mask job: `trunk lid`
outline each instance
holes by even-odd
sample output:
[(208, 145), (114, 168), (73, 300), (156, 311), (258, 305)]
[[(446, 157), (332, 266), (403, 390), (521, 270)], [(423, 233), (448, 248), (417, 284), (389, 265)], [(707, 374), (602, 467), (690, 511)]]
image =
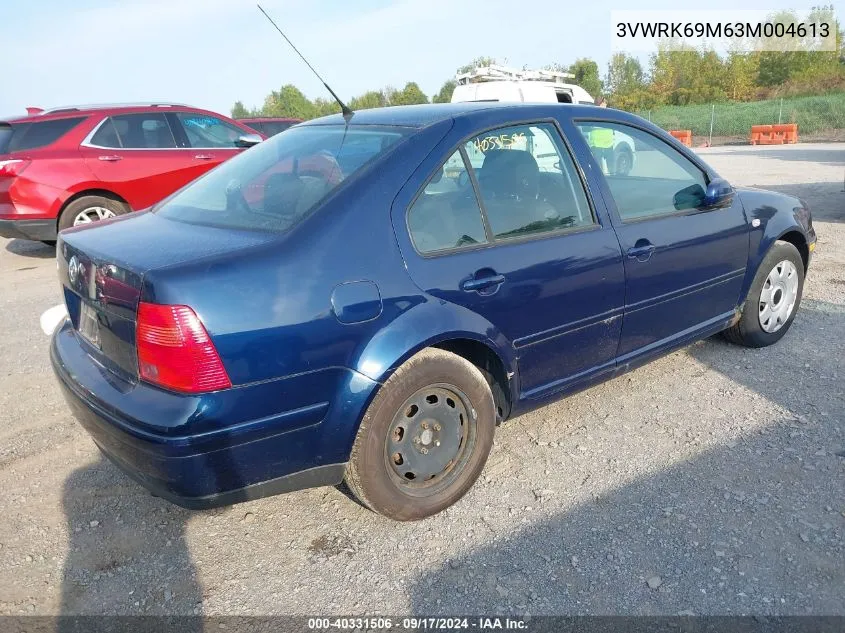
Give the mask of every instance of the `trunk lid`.
[(111, 372), (132, 383), (137, 382), (138, 370), (135, 334), (138, 305), (141, 300), (154, 302), (155, 289), (145, 283), (145, 275), (151, 270), (174, 267), (204, 258), (222, 255), (268, 242), (278, 237), (274, 234), (231, 230), (192, 225), (162, 218), (154, 214), (144, 212), (61, 233), (57, 249), (58, 272), (69, 317), (89, 355)]

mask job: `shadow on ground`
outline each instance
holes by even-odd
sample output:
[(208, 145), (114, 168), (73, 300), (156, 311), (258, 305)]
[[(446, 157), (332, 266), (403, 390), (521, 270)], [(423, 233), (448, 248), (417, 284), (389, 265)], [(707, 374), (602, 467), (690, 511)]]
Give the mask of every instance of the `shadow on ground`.
[[(66, 481), (63, 492), (63, 507), (68, 524), (69, 552), (64, 566), (61, 611), (64, 616), (101, 614), (116, 615), (178, 615), (199, 613), (202, 596), (185, 539), (185, 525), (191, 513), (150, 495), (122, 474), (108, 460), (101, 459), (77, 470)], [(181, 631), (201, 630), (201, 621), (195, 617), (181, 621)], [(77, 631), (81, 621), (68, 620), (58, 630)]]
[(55, 258), (56, 250), (54, 245), (49, 245), (42, 242), (33, 241), (18, 239), (14, 239), (7, 242), (6, 247), (7, 252), (17, 255), (34, 258), (42, 259)]
[(842, 382), (845, 377), (845, 356), (829, 352), (845, 338), (845, 306), (807, 301), (788, 335), (776, 346), (744, 353), (717, 338), (694, 346), (687, 351), (698, 361), (789, 412), (755, 432), (634, 481), (560, 515), (515, 533), (496, 537), (488, 546), (452, 561), (408, 586), (414, 613), (613, 614), (739, 613), (756, 614), (845, 614), (842, 590), (845, 585), (845, 430)]

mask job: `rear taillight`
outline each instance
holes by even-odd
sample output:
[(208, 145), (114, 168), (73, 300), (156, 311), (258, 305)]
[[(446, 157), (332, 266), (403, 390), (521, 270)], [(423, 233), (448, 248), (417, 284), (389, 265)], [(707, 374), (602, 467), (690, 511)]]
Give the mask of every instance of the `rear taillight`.
[(21, 174), (32, 161), (19, 159), (10, 159), (8, 160), (0, 160), (0, 177), (15, 177)]
[(190, 307), (179, 305), (162, 305), (140, 302), (138, 308), (136, 334), (139, 374), (141, 379), (167, 389), (189, 393), (207, 392), (231, 387), (231, 383), (219, 356), (201, 321)]

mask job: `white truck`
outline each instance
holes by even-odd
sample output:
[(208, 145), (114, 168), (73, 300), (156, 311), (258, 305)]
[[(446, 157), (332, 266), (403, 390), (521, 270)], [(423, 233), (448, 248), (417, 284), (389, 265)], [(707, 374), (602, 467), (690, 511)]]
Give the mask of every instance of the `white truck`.
[[(452, 95), (451, 102), (488, 101), (538, 103), (552, 102), (591, 105), (595, 103), (593, 97), (578, 85), (566, 82), (575, 77), (569, 73), (546, 70), (520, 70), (497, 65), (473, 68), (472, 70), (455, 76), (457, 84)], [(635, 145), (632, 138), (620, 132), (614, 132), (613, 155), (612, 165), (603, 165), (607, 172), (618, 175), (629, 175), (637, 159)], [(555, 166), (544, 163), (543, 154), (554, 155), (554, 147), (546, 151), (541, 147), (535, 147), (535, 156), (542, 171), (551, 171)]]

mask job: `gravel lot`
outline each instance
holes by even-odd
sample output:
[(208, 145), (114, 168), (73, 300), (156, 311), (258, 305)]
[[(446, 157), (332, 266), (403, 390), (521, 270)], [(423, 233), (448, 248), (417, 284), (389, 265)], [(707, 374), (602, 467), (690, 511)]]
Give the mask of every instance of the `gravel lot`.
[(335, 488), (311, 490), (207, 512), (188, 512), (152, 497), (104, 460), (65, 409), (50, 369), (38, 315), (61, 300), (51, 247), (0, 238), (0, 614), (112, 613), (125, 614), (399, 614), (403, 613), (628, 614), (845, 614), (845, 395), (845, 195), (842, 191), (845, 144), (804, 144), (796, 146), (711, 148), (700, 151), (730, 182), (796, 193), (811, 203), (819, 239), (800, 313), (787, 337), (772, 349), (746, 350), (713, 338), (610, 382), (503, 425), (482, 479), (461, 503), (439, 516), (414, 524), (395, 524), (360, 507)]

